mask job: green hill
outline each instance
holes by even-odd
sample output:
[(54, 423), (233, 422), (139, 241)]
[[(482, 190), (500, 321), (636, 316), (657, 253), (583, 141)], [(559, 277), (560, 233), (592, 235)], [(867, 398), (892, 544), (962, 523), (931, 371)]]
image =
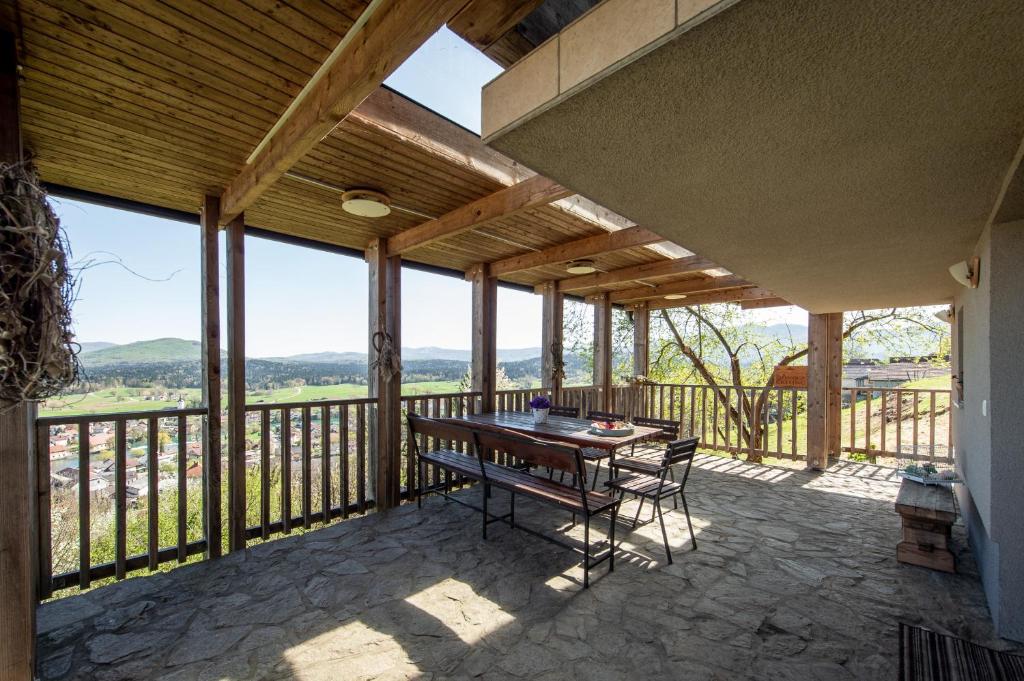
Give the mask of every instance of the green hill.
[(163, 338), (113, 346), (82, 353), (79, 358), (86, 367), (119, 364), (146, 364), (159, 362), (200, 361), (201, 346), (200, 342), (175, 338)]

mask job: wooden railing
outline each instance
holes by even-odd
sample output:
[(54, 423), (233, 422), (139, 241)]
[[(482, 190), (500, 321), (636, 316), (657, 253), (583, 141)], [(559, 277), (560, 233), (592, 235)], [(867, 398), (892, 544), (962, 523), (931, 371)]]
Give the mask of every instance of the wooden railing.
[(844, 403), (849, 405), (849, 421), (842, 451), (863, 456), (871, 460), (883, 457), (916, 460), (950, 462), (952, 454), (951, 405), (951, 390), (860, 388), (844, 389)]
[[(368, 441), (376, 400), (371, 398), (344, 400), (246, 405), (246, 431), (255, 430), (259, 435), (253, 442), (247, 438), (246, 471), (258, 470), (258, 485), (248, 484), (246, 529), (247, 537), (265, 539), (276, 533), (288, 533), (295, 527), (310, 528), (314, 522), (328, 523), (335, 518), (345, 518), (354, 513), (363, 513), (372, 506), (372, 491), (368, 487)], [(250, 441), (259, 448), (248, 449)]]
[[(44, 599), (56, 591), (76, 584), (87, 589), (93, 580), (111, 577), (122, 579), (127, 573), (173, 561), (184, 562), (189, 556), (206, 551), (206, 538), (201, 525), (189, 522), (190, 500), (202, 506), (202, 486), (188, 484), (189, 459), (201, 460), (201, 418), (206, 412), (205, 408), (38, 418), (36, 422), (36, 450), (39, 475), (38, 504), (39, 592)], [(160, 525), (160, 502), (173, 496), (177, 507), (173, 528)], [(161, 462), (177, 474), (173, 490), (160, 483)], [(160, 452), (161, 433), (175, 433), (176, 445), (165, 452)], [(141, 451), (139, 460), (129, 459), (129, 449)], [(145, 517), (128, 511), (145, 507)], [(105, 547), (112, 544), (112, 551), (103, 551), (97, 543)], [(51, 449), (51, 437), (61, 444)], [(144, 481), (135, 482), (143, 470)], [(52, 471), (51, 456), (58, 470)], [(101, 446), (113, 438), (110, 447)], [(71, 456), (59, 456), (66, 450)]]

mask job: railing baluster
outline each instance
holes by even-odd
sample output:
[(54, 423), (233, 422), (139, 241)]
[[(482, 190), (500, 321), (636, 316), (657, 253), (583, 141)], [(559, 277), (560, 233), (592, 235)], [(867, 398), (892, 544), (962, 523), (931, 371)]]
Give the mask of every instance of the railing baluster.
[(149, 571), (155, 571), (159, 563), (159, 480), (158, 447), (158, 421), (154, 416), (147, 420), (147, 468), (148, 498), (147, 509), (148, 531), (147, 535), (148, 541), (147, 554)]
[(260, 409), (260, 533), (261, 539), (266, 540), (270, 534), (270, 460), (271, 438), (271, 415), (270, 408)]
[(798, 431), (798, 391), (794, 388), (791, 393), (791, 421), (790, 425), (791, 429), (791, 451), (794, 459), (799, 459), (798, 443), (798, 439), (797, 435)]
[(348, 517), (349, 497), (350, 490), (349, 469), (350, 452), (349, 447), (349, 405), (344, 405), (339, 410), (339, 446), (341, 487), (340, 488), (340, 503), (343, 519)]
[(115, 468), (115, 576), (117, 580), (124, 579), (126, 575), (127, 543), (126, 521), (127, 517), (127, 496), (126, 465), (127, 453), (126, 420), (118, 419), (115, 423), (115, 449), (114, 454)]
[[(717, 389), (712, 389), (713, 400), (712, 411), (712, 449), (719, 450), (719, 428), (720, 394)], [(702, 423), (704, 420), (704, 414), (706, 410), (706, 404), (702, 399)]]
[(899, 389), (896, 390), (896, 431), (896, 450), (898, 458), (902, 458), (903, 453), (902, 448), (902, 391)]
[(929, 459), (934, 462), (935, 456), (936, 434), (936, 390), (931, 390), (929, 394), (930, 401), (929, 406)]
[(178, 442), (177, 473), (177, 558), (179, 563), (184, 563), (187, 557), (187, 423), (185, 416), (179, 415), (177, 419), (177, 438)]
[(366, 491), (365, 461), (366, 453), (366, 436), (365, 432), (366, 426), (366, 408), (365, 404), (360, 404), (357, 409), (357, 503), (359, 513), (365, 513), (366, 505), (365, 493)]
[(281, 411), (281, 501), (282, 529), (285, 534), (289, 534), (291, 530), (291, 520), (292, 516), (291, 499), (291, 420), (290, 409), (284, 407)]
[(79, 450), (78, 454), (79, 464), (78, 478), (79, 490), (78, 500), (79, 504), (79, 585), (82, 590), (89, 588), (90, 584), (91, 550), (90, 539), (90, 483), (91, 479), (89, 429), (89, 422), (83, 419), (79, 424)]
[(913, 399), (913, 411), (912, 415), (913, 419), (913, 457), (915, 461), (918, 459), (919, 453), (919, 393), (916, 389), (912, 391)]
[(776, 414), (774, 419), (776, 430), (776, 453), (781, 459), (783, 456), (782, 436), (784, 408), (783, 389), (778, 388), (776, 392)]
[(871, 447), (872, 441), (872, 409), (873, 389), (868, 389), (865, 405), (865, 442), (864, 451), (865, 455), (870, 457), (873, 463), (875, 457), (871, 452), (873, 451)]
[(330, 468), (331, 456), (331, 408), (324, 405), (321, 409), (321, 453), (322, 501), (321, 505), (323, 514), (322, 521), (325, 526), (331, 521), (332, 497), (331, 474)]
[(851, 391), (850, 412), (850, 452), (852, 456), (856, 451), (856, 406), (858, 393), (858, 389), (852, 387)]
[(311, 519), (312, 509), (311, 461), (312, 457), (311, 426), (311, 410), (308, 405), (302, 408), (302, 446), (301, 450), (302, 462), (302, 516), (304, 529), (309, 529), (312, 523)]
[(887, 413), (888, 391), (884, 389), (880, 391), (880, 417), (881, 421), (880, 426), (880, 451), (883, 456), (887, 454)]
[(39, 557), (37, 565), (38, 583), (38, 598), (41, 600), (49, 598), (53, 592), (52, 537), (52, 522), (51, 489), (50, 484), (51, 474), (49, 426), (36, 424), (36, 459), (38, 475), (37, 500), (37, 552)]

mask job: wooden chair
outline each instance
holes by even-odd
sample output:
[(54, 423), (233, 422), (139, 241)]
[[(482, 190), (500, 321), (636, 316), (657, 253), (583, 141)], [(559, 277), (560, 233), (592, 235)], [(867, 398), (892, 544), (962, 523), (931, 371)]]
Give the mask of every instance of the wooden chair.
[[(584, 447), (581, 451), (584, 458), (587, 461), (595, 462), (596, 466), (592, 485), (592, 489), (596, 489), (596, 484), (601, 465), (601, 460), (605, 458), (610, 458), (611, 454), (608, 450), (588, 447)], [(587, 412), (586, 419), (592, 421), (625, 421), (625, 414), (620, 413), (591, 410)]]
[[(655, 507), (649, 522), (653, 522), (655, 516), (659, 519), (668, 561), (671, 565), (673, 561), (661, 506), (661, 500), (678, 494), (682, 503), (694, 551), (697, 546), (685, 497), (684, 490), (699, 441), (696, 436), (668, 443), (660, 462), (654, 463), (644, 460), (618, 459), (613, 462), (614, 469), (630, 471), (627, 475), (611, 479), (605, 484), (611, 493), (619, 492), (620, 502), (627, 492), (640, 499), (640, 504), (633, 522), (635, 528), (645, 500), (650, 500)], [(675, 482), (666, 479), (672, 466), (680, 463), (686, 463), (681, 481)]]
[[(680, 439), (680, 425), (677, 421), (638, 416), (633, 419), (634, 425), (657, 428), (662, 432), (651, 436), (652, 440), (663, 442), (672, 442)], [(630, 451), (630, 457), (645, 457), (655, 461), (659, 460), (663, 453), (658, 449), (648, 448), (640, 453), (636, 452), (635, 442)], [(671, 468), (669, 474), (671, 480), (675, 481), (674, 472)]]
[(549, 410), (549, 415), (554, 416), (574, 418), (579, 418), (579, 408), (577, 407), (552, 405)]

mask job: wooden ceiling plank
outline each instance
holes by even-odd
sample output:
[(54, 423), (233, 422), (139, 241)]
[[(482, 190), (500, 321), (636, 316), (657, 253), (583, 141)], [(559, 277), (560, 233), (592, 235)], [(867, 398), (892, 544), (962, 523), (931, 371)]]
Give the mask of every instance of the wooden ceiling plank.
[(496, 276), (502, 276), (514, 272), (594, 256), (619, 249), (655, 243), (664, 240), (660, 236), (640, 227), (634, 227), (592, 236), (554, 246), (540, 251), (509, 257), (491, 264), (491, 271)]
[(558, 281), (558, 291), (567, 292), (600, 287), (611, 284), (634, 281), (639, 281), (651, 278), (699, 272), (710, 269), (716, 269), (717, 265), (706, 259), (699, 256), (689, 256), (668, 260), (663, 260), (625, 268), (564, 279)]
[(398, 255), (415, 248), (474, 229), (494, 220), (571, 195), (571, 191), (542, 176), (535, 176), (529, 179), (498, 191), (456, 209), (440, 217), (403, 232), (387, 240), (387, 255)]
[(221, 219), (228, 221), (244, 210), (347, 116), (389, 76), (400, 64), (426, 41), (461, 6), (462, 0), (383, 0), (365, 24), (353, 28), (356, 34), (331, 56), (337, 59), (320, 73), (324, 76), (313, 84), (255, 156), (228, 186), (221, 198)]
[(662, 298), (666, 295), (677, 294), (691, 295), (724, 289), (753, 286), (754, 284), (736, 276), (731, 275), (720, 277), (703, 277), (659, 284), (652, 286), (644, 286), (620, 290), (612, 291), (610, 295), (612, 302), (617, 303)]

